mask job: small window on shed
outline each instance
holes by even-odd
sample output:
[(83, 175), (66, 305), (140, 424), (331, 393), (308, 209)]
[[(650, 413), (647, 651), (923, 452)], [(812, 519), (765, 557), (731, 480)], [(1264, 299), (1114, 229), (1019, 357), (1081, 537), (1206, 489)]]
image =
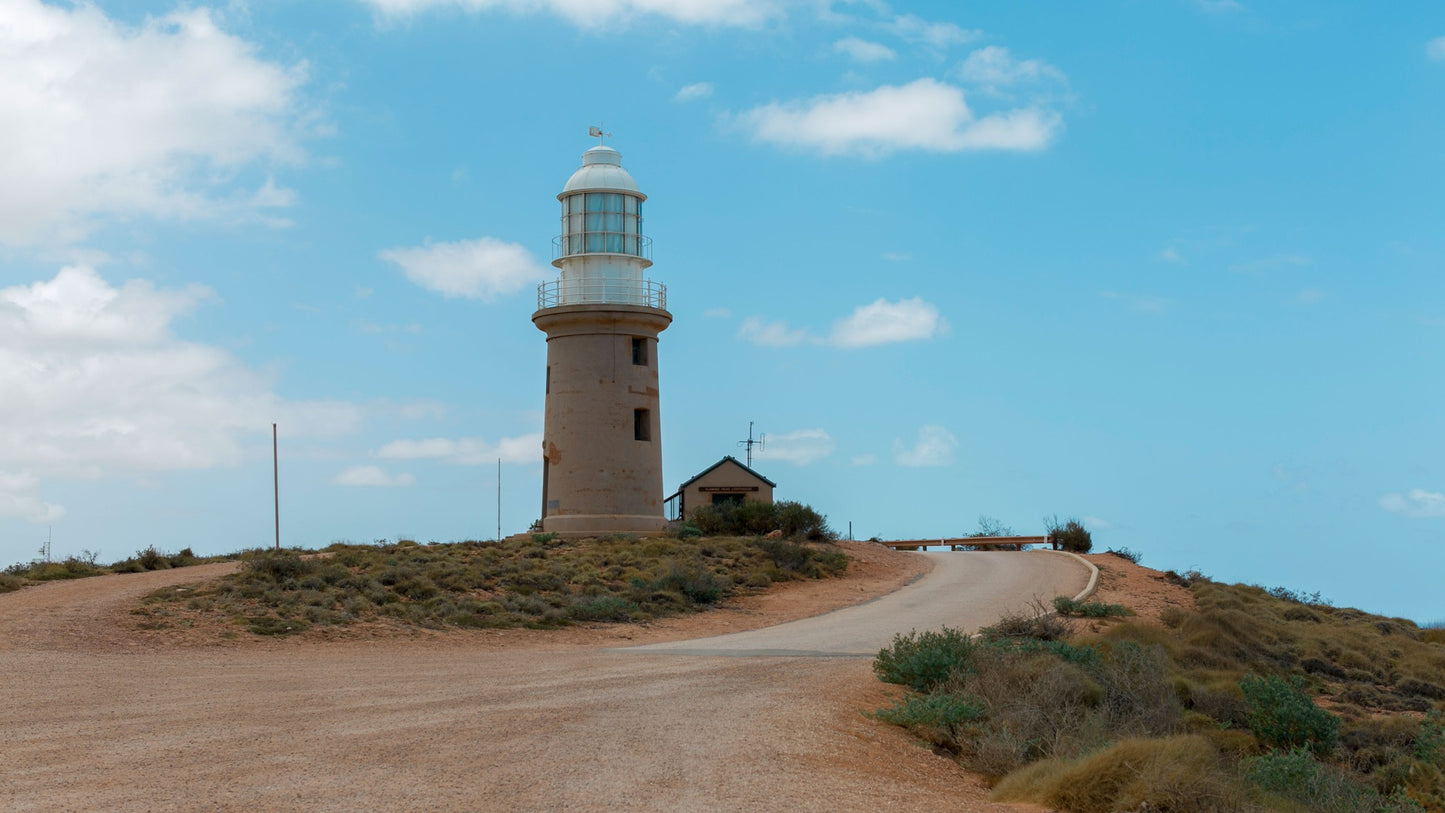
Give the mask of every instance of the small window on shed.
[(635, 365), (644, 366), (648, 365), (648, 343), (646, 338), (640, 337), (635, 337), (631, 339), (632, 355), (632, 363)]
[(635, 440), (642, 441), (651, 441), (651, 429), (650, 410), (646, 409), (634, 409), (634, 434)]

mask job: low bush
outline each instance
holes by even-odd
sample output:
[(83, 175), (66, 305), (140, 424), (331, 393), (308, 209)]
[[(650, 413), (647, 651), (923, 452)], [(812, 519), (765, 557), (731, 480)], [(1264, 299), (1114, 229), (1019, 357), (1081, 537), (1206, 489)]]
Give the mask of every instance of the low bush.
[[(831, 546), (815, 546), (792, 541), (751, 538), (636, 538), (626, 536), (571, 541), (541, 535), (499, 542), (355, 545), (339, 543), (328, 546), (326, 557), (307, 557), (296, 551), (253, 551), (245, 555), (240, 572), (194, 591), (160, 590), (147, 600), (190, 603), (192, 612), (224, 615), (258, 634), (284, 634), (311, 627), (378, 620), (427, 627), (557, 627), (576, 622), (635, 622), (706, 608), (729, 596), (791, 579), (828, 577), (846, 569), (848, 557)], [(293, 630), (279, 629), (284, 621), (305, 622)]]
[(788, 501), (769, 503), (754, 501), (744, 501), (740, 503), (705, 505), (689, 511), (688, 520), (703, 536), (761, 536), (777, 531), (787, 538), (814, 541), (830, 541), (836, 539), (836, 533), (826, 524), (826, 518), (807, 505)]
[(966, 668), (976, 645), (974, 640), (957, 629), (944, 627), (938, 631), (910, 632), (906, 634), (896, 634), (890, 646), (880, 651), (873, 665), (874, 673), (884, 682), (903, 685), (918, 692), (928, 692), (944, 681), (955, 668)]
[(1306, 748), (1318, 755), (1327, 755), (1333, 750), (1338, 739), (1339, 718), (1316, 705), (1304, 688), (1301, 678), (1286, 679), (1275, 675), (1266, 676), (1248, 675), (1239, 684), (1248, 706), (1248, 723), (1252, 733), (1267, 746), (1287, 750)]
[(1113, 549), (1111, 548), (1105, 552), (1118, 557), (1137, 565), (1142, 561), (1142, 554), (1126, 548)]
[(978, 702), (951, 694), (938, 692), (925, 695), (908, 695), (900, 699), (894, 705), (874, 712), (874, 717), (885, 722), (906, 727), (933, 745), (956, 754), (960, 748), (960, 735), (963, 724), (977, 720), (986, 712)]
[(1110, 813), (1127, 810), (1173, 811), (1203, 813), (1262, 809), (1250, 803), (1248, 791), (1213, 745), (1203, 736), (1186, 735), (1164, 738), (1128, 739), (1079, 760), (1052, 759), (1032, 765), (1003, 780), (995, 787), (994, 798), (1003, 801), (1024, 801), (1056, 807), (1078, 813)]
[(1092, 548), (1092, 535), (1078, 519), (1071, 518), (1061, 523), (1056, 516), (1051, 518), (1045, 518), (1045, 524), (1048, 535), (1054, 543), (1062, 550), (1078, 553), (1088, 553)]
[(1253, 783), (1272, 794), (1300, 804), (1310, 811), (1350, 813), (1388, 813), (1422, 809), (1403, 799), (1387, 799), (1376, 789), (1362, 783), (1347, 771), (1319, 762), (1309, 749), (1297, 748), (1289, 751), (1278, 751), (1253, 759), (1246, 764), (1246, 774)]
[(1043, 641), (1058, 641), (1074, 633), (1070, 622), (1049, 611), (1042, 603), (1035, 599), (1026, 609), (1007, 613), (996, 623), (980, 630), (980, 634), (989, 639), (1031, 639)]
[(10, 573), (0, 573), (0, 593), (10, 592), (23, 587), (26, 583), (25, 579)]
[(1091, 618), (1120, 617), (1133, 614), (1124, 605), (1098, 602), (1081, 602), (1065, 596), (1058, 596), (1053, 601), (1053, 606), (1059, 614)]

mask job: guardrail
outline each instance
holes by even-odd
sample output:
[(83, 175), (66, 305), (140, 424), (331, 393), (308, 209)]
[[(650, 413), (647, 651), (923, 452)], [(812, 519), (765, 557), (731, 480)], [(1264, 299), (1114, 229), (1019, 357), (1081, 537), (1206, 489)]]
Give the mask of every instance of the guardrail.
[(991, 536), (989, 537), (972, 537), (893, 541), (881, 541), (880, 544), (895, 549), (917, 550), (929, 547), (947, 547), (955, 551), (969, 547), (981, 548), (998, 547), (1012, 547), (1017, 546), (1020, 550), (1024, 545), (1037, 544), (1049, 544), (1058, 549), (1051, 536)]
[(663, 309), (667, 306), (666, 285), (650, 280), (609, 280), (605, 279), (573, 280), (559, 280), (541, 283), (538, 287), (538, 310), (569, 305), (596, 304), (621, 304)]
[(651, 261), (652, 238), (633, 232), (587, 231), (583, 232), (564, 234), (553, 238), (553, 260), (586, 254), (617, 254), (634, 257), (639, 257)]

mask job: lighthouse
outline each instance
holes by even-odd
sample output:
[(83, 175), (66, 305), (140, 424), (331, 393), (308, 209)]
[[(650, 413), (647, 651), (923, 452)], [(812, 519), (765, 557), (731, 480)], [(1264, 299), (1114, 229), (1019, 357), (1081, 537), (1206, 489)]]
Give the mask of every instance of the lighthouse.
[(642, 234), (642, 204), (647, 200), (613, 148), (601, 143), (583, 152), (582, 163), (557, 196), (561, 206), (561, 233), (553, 242), (558, 279), (539, 284), (537, 308), (531, 320), (548, 337), (543, 452), (542, 530), (570, 536), (655, 532), (664, 529), (657, 336), (670, 325), (665, 286), (644, 276), (651, 265), (651, 241)]

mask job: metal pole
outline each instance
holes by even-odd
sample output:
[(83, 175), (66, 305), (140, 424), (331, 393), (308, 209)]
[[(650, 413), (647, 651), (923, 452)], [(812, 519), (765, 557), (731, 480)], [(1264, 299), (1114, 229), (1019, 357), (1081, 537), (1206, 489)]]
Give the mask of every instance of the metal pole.
[(275, 549), (280, 551), (279, 512), (279, 469), (277, 435), (277, 424), (273, 422), (273, 494), (275, 510)]
[(501, 521), (501, 480), (502, 476), (501, 459), (499, 457), (498, 462), (497, 506), (497, 532), (496, 539), (500, 543)]

